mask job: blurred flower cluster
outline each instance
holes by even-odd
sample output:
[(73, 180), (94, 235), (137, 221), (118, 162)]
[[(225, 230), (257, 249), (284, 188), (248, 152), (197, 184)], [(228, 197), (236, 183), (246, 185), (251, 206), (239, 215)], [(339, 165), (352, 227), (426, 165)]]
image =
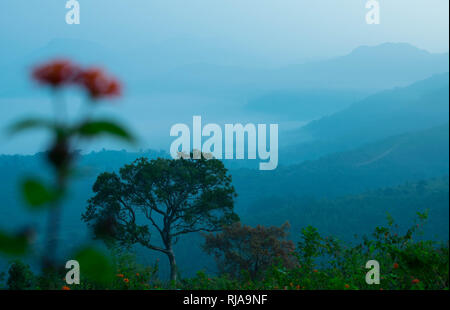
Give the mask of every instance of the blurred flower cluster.
[(53, 88), (59, 88), (68, 85), (77, 85), (84, 89), (93, 100), (109, 97), (109, 98), (116, 97), (121, 95), (121, 84), (117, 79), (107, 74), (106, 72), (99, 68), (89, 68), (85, 69), (78, 65), (68, 60), (55, 60), (35, 67), (32, 72), (32, 78), (41, 84), (47, 85)]

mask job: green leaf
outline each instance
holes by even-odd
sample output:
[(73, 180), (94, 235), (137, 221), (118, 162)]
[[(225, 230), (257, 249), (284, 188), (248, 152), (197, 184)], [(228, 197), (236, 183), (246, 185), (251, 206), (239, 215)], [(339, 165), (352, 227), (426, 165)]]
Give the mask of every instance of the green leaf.
[(75, 260), (79, 261), (80, 267), (80, 272), (82, 276), (87, 278), (90, 280), (99, 284), (106, 285), (110, 283), (113, 279), (114, 275), (114, 270), (108, 258), (96, 249), (90, 247), (86, 247), (81, 250), (75, 255)]
[(78, 128), (77, 132), (82, 136), (91, 138), (100, 135), (105, 134), (120, 138), (130, 142), (134, 140), (134, 139), (130, 133), (120, 125), (117, 124), (111, 121), (107, 121), (93, 121), (87, 122), (83, 124)]
[(28, 242), (26, 237), (24, 236), (20, 236), (10, 235), (1, 231), (0, 232), (0, 252), (4, 253), (5, 254), (13, 256), (17, 256), (25, 254), (27, 250), (28, 246)]
[(53, 123), (49, 121), (41, 119), (24, 119), (26, 120), (19, 121), (17, 122), (9, 128), (9, 132), (12, 134), (18, 133), (18, 132), (31, 129), (43, 128), (46, 129), (54, 129), (54, 126), (55, 127)]
[(36, 179), (26, 179), (22, 184), (22, 192), (25, 199), (29, 206), (34, 209), (40, 209), (44, 205), (49, 203), (55, 200), (58, 196), (54, 190), (47, 187), (38, 180)]

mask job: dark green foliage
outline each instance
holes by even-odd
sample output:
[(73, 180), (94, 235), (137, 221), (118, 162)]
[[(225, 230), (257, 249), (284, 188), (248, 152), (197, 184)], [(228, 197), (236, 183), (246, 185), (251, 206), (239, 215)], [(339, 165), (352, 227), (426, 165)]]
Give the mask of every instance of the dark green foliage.
[(79, 133), (82, 137), (89, 138), (95, 137), (101, 135), (108, 135), (125, 140), (126, 141), (131, 142), (136, 139), (129, 133), (129, 131), (124, 128), (120, 125), (112, 121), (106, 120), (98, 120), (96, 121), (87, 121), (83, 123), (77, 128), (74, 130)]
[(18, 234), (11, 234), (0, 231), (0, 252), (7, 255), (14, 256), (24, 255), (28, 249), (29, 241), (26, 232)]
[(51, 187), (47, 186), (37, 179), (30, 178), (23, 181), (22, 186), (22, 194), (30, 208), (34, 210), (42, 210), (43, 206), (48, 204), (56, 200), (61, 195)]
[(32, 273), (29, 266), (18, 260), (13, 262), (10, 267), (8, 271), (8, 276), (7, 285), (8, 289), (13, 290), (23, 290), (32, 289), (35, 281), (34, 275)]
[[(51, 273), (45, 273), (35, 279), (28, 266), (20, 262), (14, 262), (9, 269), (8, 288), (15, 289), (133, 289), (139, 290), (154, 289), (240, 289), (259, 290), (263, 289), (316, 290), (324, 289), (339, 290), (353, 289), (396, 290), (449, 289), (449, 244), (420, 239), (424, 221), (427, 217), (427, 213), (417, 213), (418, 221), (404, 232), (400, 233), (392, 218), (388, 216), (388, 225), (377, 227), (371, 235), (360, 239), (358, 243), (351, 244), (340, 241), (334, 237), (323, 237), (316, 228), (310, 226), (302, 229), (297, 246), (294, 251), (285, 252), (294, 263), (286, 265), (282, 260), (274, 259), (261, 270), (260, 276), (253, 278), (249, 276), (232, 277), (228, 274), (209, 276), (204, 271), (199, 271), (196, 277), (180, 279), (177, 283), (160, 281), (157, 276), (158, 264), (146, 267), (136, 263), (136, 256), (131, 252), (122, 248), (114, 248), (110, 254), (112, 269), (99, 268), (103, 277), (108, 277), (107, 281), (100, 283), (91, 277), (82, 277), (81, 284), (68, 286), (63, 282), (65, 270)], [(381, 284), (368, 285), (365, 281), (366, 262), (375, 259), (380, 263)], [(223, 263), (236, 266), (236, 271), (243, 275), (250, 274), (246, 266), (237, 264), (234, 256), (223, 256)], [(96, 261), (103, 261), (96, 258), (98, 254), (92, 256), (90, 251), (84, 251), (83, 255), (89, 258), (87, 263), (81, 263), (87, 273), (86, 266)], [(269, 241), (260, 240), (263, 234), (257, 233), (254, 242), (248, 244), (262, 244), (260, 251), (264, 251), (264, 244)], [(232, 229), (239, 235), (247, 235), (251, 228)], [(274, 228), (260, 226), (258, 231), (271, 232)], [(243, 251), (242, 254), (252, 254), (252, 251)], [(219, 236), (231, 234), (226, 232)], [(78, 257), (82, 262), (84, 257)]]
[(111, 282), (113, 275), (113, 268), (109, 258), (99, 251), (91, 247), (85, 247), (77, 252), (74, 257), (76, 261), (80, 264), (80, 273), (83, 275), (83, 279), (95, 284), (104, 285)]
[[(199, 273), (196, 278), (186, 280), (184, 283), (188, 289), (303, 289), (312, 290), (329, 289), (333, 290), (356, 289), (394, 290), (417, 289), (449, 289), (449, 252), (448, 241), (446, 244), (425, 240), (417, 240), (416, 236), (420, 234), (423, 221), (427, 214), (418, 214), (419, 221), (403, 234), (397, 232), (398, 228), (390, 217), (388, 227), (377, 227), (371, 237), (364, 237), (362, 241), (355, 245), (346, 244), (333, 237), (324, 237), (313, 227), (303, 228), (295, 255), (299, 265), (293, 268), (288, 268), (280, 264), (273, 264), (271, 268), (267, 270), (263, 278), (256, 281), (249, 279), (242, 281), (225, 276), (215, 277), (208, 277), (203, 273)], [(364, 279), (368, 271), (365, 267), (368, 260), (377, 260), (380, 264), (380, 284), (368, 285)]]

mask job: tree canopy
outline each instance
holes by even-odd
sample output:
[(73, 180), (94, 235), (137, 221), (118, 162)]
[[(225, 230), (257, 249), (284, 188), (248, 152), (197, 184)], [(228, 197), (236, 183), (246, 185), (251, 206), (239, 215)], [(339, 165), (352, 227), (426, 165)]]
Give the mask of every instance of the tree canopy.
[[(195, 232), (215, 232), (238, 220), (238, 216), (233, 212), (236, 194), (231, 182), (231, 177), (221, 161), (213, 159), (163, 159), (149, 160), (145, 158), (139, 158), (132, 163), (121, 168), (119, 174), (106, 172), (99, 175), (93, 187), (94, 195), (88, 202), (88, 207), (82, 217), (93, 229), (95, 236), (110, 241), (117, 241), (124, 245), (130, 245), (138, 243), (150, 249), (165, 253), (168, 257), (171, 268), (171, 279), (176, 280), (176, 265), (173, 246), (183, 234)], [(159, 236), (159, 242), (152, 237), (152, 232), (156, 232)]]

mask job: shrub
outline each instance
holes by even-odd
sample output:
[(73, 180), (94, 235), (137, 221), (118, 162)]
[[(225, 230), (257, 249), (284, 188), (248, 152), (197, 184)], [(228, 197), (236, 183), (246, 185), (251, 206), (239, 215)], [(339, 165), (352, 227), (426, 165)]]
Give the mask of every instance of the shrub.
[(12, 263), (8, 271), (8, 278), (7, 283), (8, 289), (13, 290), (23, 290), (32, 289), (34, 284), (34, 276), (30, 269), (30, 267), (18, 260)]

